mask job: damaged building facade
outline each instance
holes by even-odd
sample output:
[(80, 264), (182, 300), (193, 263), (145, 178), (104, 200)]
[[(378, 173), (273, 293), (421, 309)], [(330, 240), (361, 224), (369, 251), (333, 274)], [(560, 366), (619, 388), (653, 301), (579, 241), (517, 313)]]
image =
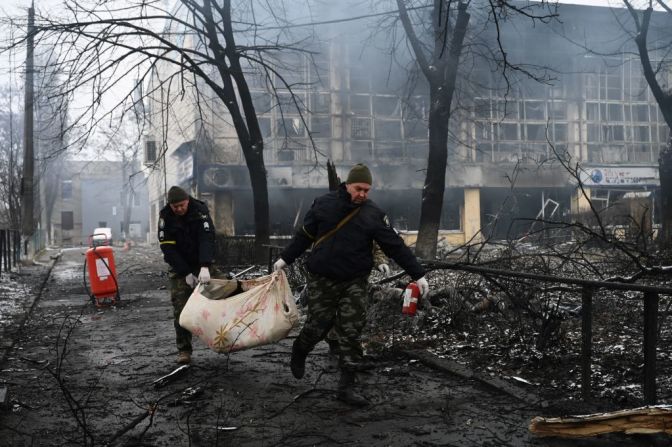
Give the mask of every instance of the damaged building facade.
[[(572, 35), (595, 45), (595, 51), (604, 51), (614, 33), (622, 33), (610, 8), (560, 5), (561, 22), (532, 26), (527, 22), (502, 24), (502, 40), (510, 60), (545, 67), (546, 83), (511, 74), (508, 86), (490, 63), (479, 63), (478, 56), (463, 57), (462, 80), (472, 81), (456, 93), (452, 115), (441, 237), (452, 245), (482, 237), (522, 237), (532, 229), (528, 219), (542, 218), (568, 222), (590, 209), (589, 199), (599, 211), (630, 197), (648, 205), (649, 220), (657, 223), (658, 154), (669, 139), (669, 131), (643, 76), (633, 42), (597, 57), (571, 41)], [(371, 168), (375, 185), (370, 197), (387, 210), (394, 227), (412, 237), (418, 226), (428, 149), (429, 90), (417, 70), (405, 71), (390, 61), (391, 56), (349, 29), (328, 25), (310, 53), (278, 53), (277, 74), (251, 70), (246, 75), (264, 137), (264, 158), (267, 170), (272, 234), (291, 235), (315, 197), (328, 191), (326, 161), (331, 159), (343, 179), (352, 165), (361, 161)], [(149, 168), (150, 228), (155, 228), (169, 186), (178, 184), (209, 204), (219, 234), (226, 235), (254, 234), (252, 195), (245, 159), (225, 107), (213, 94), (207, 105), (182, 85), (179, 93), (166, 92), (160, 82), (171, 74), (168, 65), (159, 63), (147, 91), (152, 92), (146, 106), (150, 124), (145, 140), (145, 163)], [(159, 113), (161, 98), (171, 97), (170, 113)], [(193, 45), (194, 36), (182, 36), (180, 45)], [(565, 162), (576, 170), (564, 169), (560, 160)], [(598, 31), (604, 38), (589, 38)]]

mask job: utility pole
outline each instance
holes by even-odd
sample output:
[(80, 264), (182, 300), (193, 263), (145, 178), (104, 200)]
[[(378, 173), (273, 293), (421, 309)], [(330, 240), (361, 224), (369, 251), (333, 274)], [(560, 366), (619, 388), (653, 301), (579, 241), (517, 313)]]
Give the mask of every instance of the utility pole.
[(34, 35), (35, 31), (34, 20), (34, 1), (28, 11), (28, 25), (25, 84), (25, 94), (24, 103), (25, 107), (24, 116), (24, 146), (23, 175), (21, 187), (22, 203), (22, 234), (24, 241), (24, 254), (27, 254), (28, 240), (34, 233), (34, 218), (33, 214), (34, 204), (34, 130), (33, 114), (34, 94), (33, 76), (34, 72)]

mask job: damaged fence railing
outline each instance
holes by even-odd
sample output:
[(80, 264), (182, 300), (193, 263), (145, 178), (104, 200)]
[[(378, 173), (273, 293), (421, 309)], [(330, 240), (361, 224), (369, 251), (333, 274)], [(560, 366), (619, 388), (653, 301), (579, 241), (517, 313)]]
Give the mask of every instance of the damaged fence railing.
[(643, 393), (646, 404), (652, 405), (656, 403), (656, 357), (658, 309), (659, 295), (672, 295), (672, 288), (650, 285), (571, 278), (540, 274), (510, 271), (477, 266), (443, 262), (424, 262), (429, 269), (442, 269), (455, 270), (490, 276), (528, 279), (544, 282), (577, 285), (582, 287), (582, 340), (581, 359), (582, 376), (581, 385), (583, 398), (588, 399), (591, 394), (592, 336), (592, 300), (595, 291), (601, 288), (605, 289), (641, 292), (644, 305), (644, 315), (643, 346), (644, 362)]

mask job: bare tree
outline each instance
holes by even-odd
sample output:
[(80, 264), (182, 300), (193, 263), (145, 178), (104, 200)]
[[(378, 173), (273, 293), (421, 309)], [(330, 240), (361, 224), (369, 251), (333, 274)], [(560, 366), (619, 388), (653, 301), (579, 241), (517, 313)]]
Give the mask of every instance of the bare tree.
[(4, 200), (0, 204), (0, 220), (3, 226), (15, 229), (20, 229), (20, 186), (17, 180), (21, 177), (22, 167), (20, 160), (20, 154), (22, 142), (20, 123), (21, 123), (21, 115), (13, 110), (11, 103), (14, 99), (11, 90), (2, 89), (4, 98), (8, 101), (0, 107), (0, 175), (2, 179), (0, 183), (0, 191)]
[[(482, 17), (479, 21), (488, 30), (495, 30), (483, 35), (493, 41), (488, 42), (487, 57), (493, 60), (508, 84), (508, 72), (514, 71), (541, 81), (544, 77), (536, 75), (519, 64), (510, 61), (504, 48), (500, 32), (500, 22), (508, 15), (517, 14), (535, 21), (547, 22), (557, 16), (552, 5), (544, 1), (536, 5), (519, 5), (513, 2), (503, 1), (482, 3), (459, 0), (434, 0), (430, 6), (423, 2), (412, 7), (416, 19), (410, 16), (411, 6), (405, 0), (396, 0), (400, 19), (418, 66), (429, 85), (430, 97), (429, 120), (429, 152), (426, 177), (422, 195), (422, 205), (416, 251), (420, 257), (430, 259), (436, 255), (438, 233), (443, 203), (448, 150), (449, 128), (454, 96), (459, 83), (460, 61), (464, 51), (478, 52), (474, 48), (483, 45), (469, 36), (470, 10), (474, 10)], [(424, 13), (430, 8), (431, 27), (426, 29), (427, 18)]]
[[(665, 77), (669, 76), (669, 69), (672, 62), (669, 58), (665, 58), (670, 43), (658, 42), (654, 48), (649, 47), (648, 39), (653, 11), (654, 0), (648, 0), (647, 8), (639, 11), (634, 8), (632, 2), (628, 0), (623, 0), (630, 14), (635, 27), (634, 39), (642, 66), (644, 76), (658, 105), (668, 127), (672, 130), (672, 90), (665, 81)], [(666, 147), (659, 152), (659, 171), (661, 190), (661, 211), (662, 233), (659, 237), (660, 245), (666, 248), (672, 248), (672, 132)], [(662, 1), (656, 0), (655, 2), (672, 16), (672, 9)], [(658, 59), (658, 63), (652, 62), (652, 57)]]
[[(183, 99), (189, 90), (201, 119), (200, 127), (214, 99), (226, 109), (226, 119), (233, 127), (246, 162), (253, 192), (255, 235), (255, 253), (257, 261), (263, 261), (265, 248), (270, 239), (268, 193), (264, 155), (264, 142), (246, 77), (246, 67), (254, 64), (262, 75), (277, 74), (277, 68), (264, 54), (298, 50), (294, 45), (262, 40), (256, 29), (254, 2), (238, 1), (233, 6), (231, 1), (215, 2), (211, 0), (179, 0), (173, 9), (166, 9), (162, 0), (136, 0), (112, 2), (62, 0), (68, 14), (64, 20), (53, 13), (38, 17), (36, 44), (50, 43), (52, 62), (69, 75), (63, 84), (60, 95), (69, 98), (82, 91), (91, 91), (91, 99), (88, 105), (74, 115), (67, 129), (73, 135), (69, 142), (72, 147), (82, 146), (97, 126), (105, 119), (109, 119), (113, 110), (121, 110), (120, 117), (131, 112), (138, 98), (132, 98), (135, 88), (127, 88), (123, 80), (132, 76), (139, 83), (147, 84), (159, 65), (171, 68), (159, 82), (143, 93), (155, 98), (167, 90), (174, 96), (158, 100), (165, 115), (178, 97)], [(232, 11), (238, 14), (249, 13), (252, 22), (242, 22), (232, 18)], [(279, 4), (269, 15), (278, 19), (283, 11)], [(249, 39), (243, 38), (234, 25), (239, 25), (248, 31)], [(114, 104), (106, 104), (105, 99), (111, 91), (116, 98)], [(205, 141), (214, 141), (211, 134)]]

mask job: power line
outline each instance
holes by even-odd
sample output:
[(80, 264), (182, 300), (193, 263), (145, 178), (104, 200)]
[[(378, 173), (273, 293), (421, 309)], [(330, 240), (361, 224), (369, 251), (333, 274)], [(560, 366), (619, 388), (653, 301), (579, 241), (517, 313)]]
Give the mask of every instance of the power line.
[[(294, 24), (282, 26), (278, 25), (279, 26), (260, 27), (256, 27), (256, 29), (263, 30), (267, 30), (282, 29), (312, 26), (346, 22), (355, 21), (368, 18), (383, 16), (383, 15), (398, 14), (400, 9), (395, 10), (350, 17), (316, 22), (307, 22), (298, 24)], [(409, 11), (424, 9), (433, 7), (429, 5), (426, 5), (409, 8), (405, 8)]]
[[(270, 26), (259, 26), (253, 23), (247, 23), (249, 26), (261, 31), (268, 30), (272, 30), (296, 28), (340, 23), (351, 22), (369, 18), (378, 17), (387, 15), (398, 14), (400, 9), (382, 12), (336, 19), (321, 21), (282, 25)], [(407, 11), (426, 9), (433, 7), (430, 5), (425, 5), (423, 6), (419, 6), (406, 8)], [(164, 32), (163, 35), (176, 35), (193, 34), (189, 32), (184, 33), (182, 32)], [(235, 21), (232, 23), (244, 23)], [(242, 32), (242, 30), (238, 30), (237, 32)]]

